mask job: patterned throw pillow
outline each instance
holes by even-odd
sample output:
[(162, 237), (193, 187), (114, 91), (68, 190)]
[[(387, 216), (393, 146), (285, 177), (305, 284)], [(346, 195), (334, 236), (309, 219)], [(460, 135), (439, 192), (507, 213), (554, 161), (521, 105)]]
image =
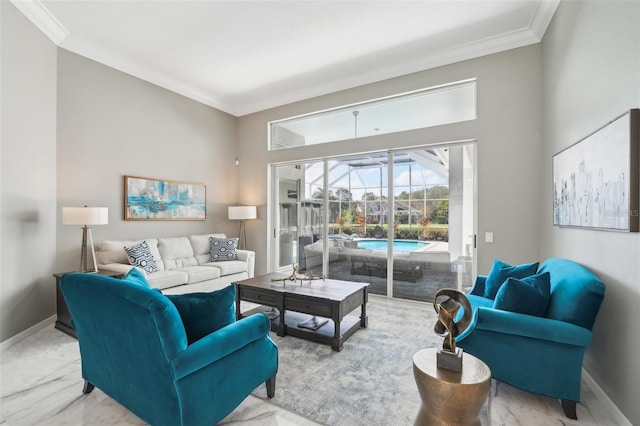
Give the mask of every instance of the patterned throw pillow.
[(238, 238), (226, 238), (222, 239), (218, 238), (210, 237), (210, 262), (236, 260), (237, 258), (237, 254)]
[(134, 266), (140, 267), (148, 273), (155, 272), (159, 270), (155, 258), (151, 252), (147, 242), (145, 241), (131, 247), (123, 247), (127, 253), (130, 264)]

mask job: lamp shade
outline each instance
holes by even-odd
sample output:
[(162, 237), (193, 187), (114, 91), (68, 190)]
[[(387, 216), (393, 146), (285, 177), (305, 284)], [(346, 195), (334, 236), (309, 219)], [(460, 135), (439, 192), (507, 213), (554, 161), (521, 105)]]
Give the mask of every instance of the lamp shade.
[(64, 225), (104, 225), (108, 224), (108, 207), (63, 207), (62, 216)]
[(256, 219), (257, 215), (256, 206), (228, 206), (228, 220), (237, 220)]

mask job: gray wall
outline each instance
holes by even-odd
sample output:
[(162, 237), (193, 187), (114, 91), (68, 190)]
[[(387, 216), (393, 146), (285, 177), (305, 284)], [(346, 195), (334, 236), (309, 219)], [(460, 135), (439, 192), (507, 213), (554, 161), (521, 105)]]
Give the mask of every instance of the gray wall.
[(606, 284), (606, 295), (593, 330), (594, 341), (585, 358), (584, 367), (632, 424), (640, 424), (640, 407), (637, 396), (640, 379), (640, 365), (637, 355), (640, 351), (637, 326), (640, 320), (640, 233), (625, 233), (552, 227), (552, 204), (551, 161), (554, 154), (578, 141), (625, 111), (640, 106), (640, 1), (615, 2), (562, 2), (543, 40), (543, 125), (544, 131), (541, 176), (543, 181), (539, 212), (541, 223), (541, 258), (560, 256), (573, 259), (585, 265), (599, 276)]
[(52, 275), (55, 265), (56, 233), (56, 165), (54, 160), (56, 153), (56, 46), (34, 26), (9, 1), (0, 1), (1, 26), (1, 92), (0, 187), (0, 277), (0, 340), (4, 340), (53, 315), (55, 303), (55, 287)]
[[(195, 233), (224, 232), (237, 236), (237, 224), (227, 221), (227, 206), (236, 200), (237, 169), (235, 159), (236, 118), (227, 114), (60, 48), (58, 59), (58, 146), (57, 157), (58, 177), (57, 190), (58, 212), (65, 206), (105, 206), (109, 208), (109, 225), (93, 227), (93, 237), (97, 246), (102, 239), (130, 239), (187, 235)], [(123, 177), (126, 175), (203, 183), (207, 186), (207, 219), (203, 221), (123, 221)], [(79, 265), (81, 234), (79, 227), (65, 226), (58, 220), (57, 267), (61, 271), (77, 269)]]
[[(359, 152), (374, 149), (387, 149), (431, 143), (477, 139), (478, 233), (483, 236), (485, 231), (494, 231), (494, 244), (486, 244), (479, 237), (478, 270), (481, 274), (489, 271), (493, 258), (500, 257), (509, 262), (523, 262), (538, 258), (539, 250), (537, 225), (539, 217), (541, 120), (541, 45), (533, 45), (348, 90), (240, 117), (238, 135), (242, 178), (239, 182), (239, 201), (260, 206), (258, 220), (247, 222), (247, 233), (254, 239), (257, 252), (256, 261), (256, 273), (266, 272), (267, 268), (267, 245), (270, 234), (267, 229), (267, 184), (265, 178), (268, 163)], [(296, 115), (473, 77), (477, 78), (478, 117), (476, 121), (440, 126), (433, 128), (365, 138), (349, 141), (267, 152), (267, 122)]]
[[(8, 1), (2, 1), (2, 54), (1, 229), (1, 270), (0, 301), (2, 341), (55, 314), (55, 272), (75, 270), (79, 267), (81, 228), (61, 225), (62, 206), (109, 206), (109, 225), (93, 227), (93, 235), (96, 246), (102, 239), (130, 239), (219, 232), (237, 236), (238, 224), (227, 220), (227, 206), (236, 202), (238, 174), (235, 142), (237, 121), (235, 117), (56, 47)], [(203, 221), (123, 221), (123, 178), (127, 175), (204, 183), (207, 187), (207, 219)]]

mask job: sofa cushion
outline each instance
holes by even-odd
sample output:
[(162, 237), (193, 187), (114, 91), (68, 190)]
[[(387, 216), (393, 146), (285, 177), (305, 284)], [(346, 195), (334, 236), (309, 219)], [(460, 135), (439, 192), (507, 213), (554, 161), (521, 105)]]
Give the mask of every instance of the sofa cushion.
[(139, 240), (105, 240), (100, 244), (96, 253), (97, 261), (99, 265), (104, 265), (114, 263), (129, 265), (128, 255), (124, 248), (126, 246), (128, 247), (136, 245), (144, 241), (146, 241), (160, 271), (164, 271), (164, 266), (158, 248), (158, 239), (149, 238), (151, 239)]
[(164, 271), (156, 272), (152, 274), (147, 277), (147, 281), (150, 287), (153, 287), (161, 289), (182, 285), (188, 283), (188, 275), (186, 272), (177, 270), (166, 270)]
[(464, 296), (466, 296), (475, 311), (478, 307), (489, 307), (489, 308), (493, 307), (494, 303), (494, 301), (490, 299), (484, 297), (471, 294), (467, 294)]
[(127, 254), (129, 263), (134, 266), (141, 268), (147, 273), (151, 273), (159, 271), (155, 258), (151, 252), (147, 241), (142, 241), (141, 243), (131, 246), (123, 246)]
[(497, 292), (493, 306), (496, 309), (536, 316), (544, 316), (546, 311), (550, 296), (550, 274), (546, 271), (545, 273), (529, 276), (520, 280), (510, 277), (506, 281)]
[(513, 266), (499, 260), (500, 259), (495, 259), (486, 280), (485, 287), (484, 297), (494, 300), (501, 285), (510, 277), (520, 279), (528, 276), (533, 275), (537, 272), (538, 262), (531, 263)]
[(158, 241), (158, 249), (165, 265), (165, 269), (169, 270), (191, 266), (196, 266), (198, 263), (195, 257), (189, 238), (185, 236), (183, 237), (161, 238)]
[(221, 233), (193, 235), (188, 237), (190, 241), (194, 254), (199, 264), (207, 263), (210, 262), (210, 238), (227, 238), (225, 234)]
[(238, 238), (223, 238), (225, 239), (210, 237), (210, 262), (223, 261), (231, 261), (237, 259), (237, 254)]
[(247, 263), (243, 261), (235, 261), (215, 262), (211, 262), (201, 265), (207, 267), (212, 267), (220, 271), (220, 276), (224, 276), (238, 273), (247, 272)]
[(207, 293), (190, 293), (178, 295), (166, 295), (176, 307), (184, 324), (189, 345), (190, 344), (231, 323), (235, 322), (235, 285), (230, 285), (222, 289)]
[(188, 267), (174, 269), (177, 271), (182, 271), (187, 273), (188, 277), (188, 283), (190, 284), (218, 278), (222, 275), (220, 269), (212, 267), (202, 266), (190, 266)]

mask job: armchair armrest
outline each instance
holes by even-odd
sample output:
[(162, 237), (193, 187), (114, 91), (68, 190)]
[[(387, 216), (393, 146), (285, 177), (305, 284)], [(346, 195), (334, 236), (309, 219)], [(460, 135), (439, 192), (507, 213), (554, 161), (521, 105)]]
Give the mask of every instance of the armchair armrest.
[(268, 336), (270, 329), (270, 319), (264, 314), (255, 314), (232, 323), (208, 335), (188, 346), (184, 351), (180, 353), (171, 361), (173, 366), (176, 381), (209, 365), (256, 340)]
[(552, 319), (527, 315), (485, 307), (477, 307), (470, 327), (458, 337), (458, 341), (462, 340), (467, 335), (471, 333), (473, 329), (477, 329), (541, 340), (582, 347), (586, 347), (591, 343), (592, 335), (590, 331), (582, 327), (569, 323)]
[(476, 279), (472, 288), (469, 293), (470, 294), (483, 297), (484, 295), (485, 285), (487, 277), (488, 276), (481, 275), (477, 275)]

